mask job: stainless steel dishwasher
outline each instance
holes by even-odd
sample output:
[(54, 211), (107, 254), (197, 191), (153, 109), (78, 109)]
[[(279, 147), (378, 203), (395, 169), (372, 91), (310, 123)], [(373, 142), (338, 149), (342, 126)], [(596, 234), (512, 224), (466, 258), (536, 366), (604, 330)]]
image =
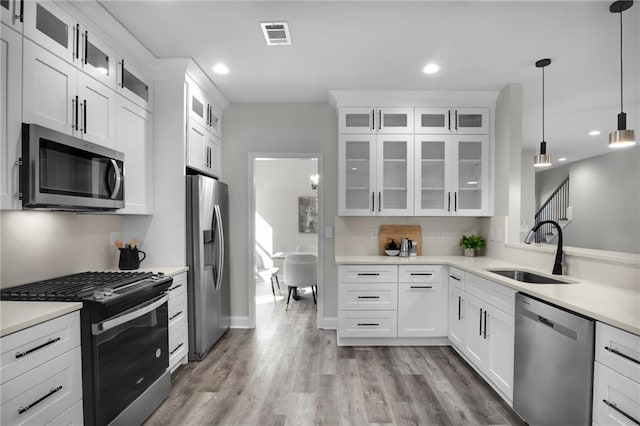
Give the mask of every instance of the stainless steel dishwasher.
[(592, 425), (592, 387), (594, 348), (594, 321), (580, 315), (520, 293), (516, 297), (514, 383), (513, 408), (530, 426), (555, 425)]

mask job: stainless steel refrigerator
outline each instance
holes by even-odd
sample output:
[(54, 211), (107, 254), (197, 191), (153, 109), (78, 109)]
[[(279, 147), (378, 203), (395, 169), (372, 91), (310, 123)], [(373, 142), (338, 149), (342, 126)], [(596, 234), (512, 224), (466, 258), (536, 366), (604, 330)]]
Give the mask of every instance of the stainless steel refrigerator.
[(215, 179), (201, 175), (188, 175), (187, 180), (187, 242), (188, 284), (189, 360), (198, 361), (203, 359), (211, 347), (220, 339), (229, 328), (230, 322), (230, 290), (228, 248), (228, 189), (227, 185)]

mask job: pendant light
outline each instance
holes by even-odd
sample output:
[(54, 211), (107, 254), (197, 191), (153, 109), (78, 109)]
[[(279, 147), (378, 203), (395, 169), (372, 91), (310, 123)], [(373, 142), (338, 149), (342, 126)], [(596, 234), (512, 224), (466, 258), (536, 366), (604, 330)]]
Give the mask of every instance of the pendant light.
[(611, 148), (621, 148), (631, 146), (636, 144), (635, 130), (627, 129), (626, 124), (626, 114), (623, 110), (623, 60), (622, 37), (622, 12), (628, 9), (633, 5), (633, 1), (619, 0), (611, 4), (610, 9), (611, 13), (620, 13), (620, 85), (621, 111), (618, 115), (618, 123), (617, 130), (609, 133), (609, 139), (608, 146)]
[(544, 126), (545, 122), (544, 117), (544, 103), (545, 99), (544, 94), (544, 68), (551, 64), (551, 59), (546, 58), (544, 59), (538, 60), (535, 64), (537, 68), (542, 68), (542, 141), (540, 144), (540, 150), (539, 154), (534, 157), (534, 167), (546, 167), (551, 166), (551, 155), (546, 153), (546, 146), (544, 130)]

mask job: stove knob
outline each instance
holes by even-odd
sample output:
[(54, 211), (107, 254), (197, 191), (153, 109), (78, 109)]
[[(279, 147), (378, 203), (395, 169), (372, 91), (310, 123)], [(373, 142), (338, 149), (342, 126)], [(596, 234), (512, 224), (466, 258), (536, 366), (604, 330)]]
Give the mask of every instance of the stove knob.
[(165, 277), (165, 273), (163, 272), (158, 272), (157, 274), (159, 278), (163, 278)]
[(93, 295), (95, 300), (102, 300), (104, 297), (104, 295), (102, 291), (98, 290), (96, 290)]
[(106, 288), (102, 290), (104, 297), (110, 297), (114, 295), (113, 289), (109, 288)]

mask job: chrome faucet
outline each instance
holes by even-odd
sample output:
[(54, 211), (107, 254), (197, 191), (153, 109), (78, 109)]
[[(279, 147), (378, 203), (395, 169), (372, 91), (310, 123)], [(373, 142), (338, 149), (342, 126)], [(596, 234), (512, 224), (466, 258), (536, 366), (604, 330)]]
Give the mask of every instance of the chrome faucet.
[(564, 256), (563, 247), (563, 235), (561, 226), (557, 222), (550, 220), (545, 220), (536, 224), (527, 235), (524, 240), (524, 244), (531, 244), (535, 236), (536, 231), (544, 224), (550, 224), (554, 226), (558, 231), (558, 239), (556, 255), (553, 269), (552, 274), (557, 275), (563, 275), (563, 260)]

